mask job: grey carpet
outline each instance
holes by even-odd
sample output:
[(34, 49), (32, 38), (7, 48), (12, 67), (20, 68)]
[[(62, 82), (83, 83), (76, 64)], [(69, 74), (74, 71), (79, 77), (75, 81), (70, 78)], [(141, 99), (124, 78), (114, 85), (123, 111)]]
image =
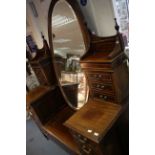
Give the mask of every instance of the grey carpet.
[(49, 140), (48, 140), (43, 136), (41, 132), (37, 126), (34, 122), (34, 121), (30, 119), (31, 120), (27, 120), (26, 125), (26, 155), (69, 155), (68, 153), (55, 143), (53, 141)]

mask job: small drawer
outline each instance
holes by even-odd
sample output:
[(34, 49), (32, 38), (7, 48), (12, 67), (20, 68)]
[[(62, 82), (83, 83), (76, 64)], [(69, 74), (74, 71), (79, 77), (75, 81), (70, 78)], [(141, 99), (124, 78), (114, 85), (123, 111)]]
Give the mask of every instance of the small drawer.
[(107, 84), (100, 83), (102, 84), (98, 83), (92, 83), (91, 85), (92, 89), (96, 90), (101, 91), (107, 92), (114, 93), (113, 85), (111, 84), (109, 84), (105, 83)]
[(92, 94), (94, 98), (99, 99), (106, 101), (111, 101), (109, 102), (114, 101), (115, 101), (115, 97), (111, 95), (104, 94), (96, 92), (92, 92), (94, 93)]
[(82, 145), (81, 148), (81, 153), (85, 155), (94, 155), (93, 152), (94, 152), (92, 147), (88, 145)]
[(75, 133), (72, 132), (72, 134), (78, 145), (80, 149), (81, 154), (84, 155), (88, 155), (86, 154), (91, 155), (95, 155), (91, 152), (93, 152), (93, 149), (91, 148), (93, 148), (90, 144), (88, 139), (86, 137), (79, 135), (81, 134)]
[(70, 131), (78, 145), (81, 153), (83, 155), (95, 155), (94, 148), (95, 147), (97, 146), (93, 144), (90, 140), (78, 133), (72, 130), (70, 130)]
[(89, 140), (85, 137), (80, 135), (81, 134), (74, 133), (72, 132), (73, 137), (78, 141), (78, 143), (82, 144), (86, 144), (88, 141)]
[(87, 72), (88, 79), (90, 79), (92, 81), (101, 81), (108, 82), (112, 82), (112, 78), (111, 73), (103, 72)]

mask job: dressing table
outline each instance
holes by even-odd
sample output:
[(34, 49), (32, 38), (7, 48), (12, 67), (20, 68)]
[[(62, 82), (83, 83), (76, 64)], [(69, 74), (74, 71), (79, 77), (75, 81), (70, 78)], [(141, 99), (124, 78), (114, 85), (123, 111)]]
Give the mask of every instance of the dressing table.
[[(36, 88), (27, 94), (27, 105), (30, 113), (45, 137), (54, 141), (59, 144), (71, 154), (84, 155), (124, 155), (128, 154), (127, 147), (128, 135), (125, 131), (128, 126), (127, 112), (128, 110), (128, 69), (126, 65), (126, 57), (123, 51), (124, 47), (122, 37), (118, 30), (118, 26), (116, 23), (116, 35), (109, 37), (99, 37), (94, 35), (89, 32), (86, 26), (83, 15), (81, 13), (77, 3), (70, 0), (52, 0), (49, 10), (48, 19), (48, 31), (50, 48), (51, 62), (51, 75), (53, 78), (52, 84), (48, 86), (42, 85)], [(65, 66), (69, 64), (74, 65), (74, 70), (70, 70), (73, 74), (81, 74), (85, 80), (82, 80), (76, 84), (71, 80), (62, 80), (63, 73), (67, 71), (66, 67), (60, 68), (63, 69), (58, 71), (60, 62), (58, 62), (57, 55), (61, 56), (65, 61)], [(64, 86), (66, 82), (70, 85), (74, 84), (72, 88), (73, 90), (71, 95)], [(80, 85), (84, 86), (84, 89), (80, 89)], [(77, 100), (72, 99), (74, 94)], [(66, 55), (72, 55), (69, 59)], [(76, 60), (76, 65), (72, 62)], [(75, 87), (77, 88), (75, 92)]]

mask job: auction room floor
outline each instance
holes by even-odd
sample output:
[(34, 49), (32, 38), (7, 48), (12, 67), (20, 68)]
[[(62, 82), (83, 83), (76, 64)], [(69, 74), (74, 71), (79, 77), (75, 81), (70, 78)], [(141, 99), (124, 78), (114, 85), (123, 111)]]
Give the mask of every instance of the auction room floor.
[(29, 119), (28, 121), (27, 119), (26, 126), (26, 155), (70, 155), (67, 152), (60, 147), (54, 142), (50, 140), (47, 140), (42, 134), (37, 126), (33, 121), (34, 120)]

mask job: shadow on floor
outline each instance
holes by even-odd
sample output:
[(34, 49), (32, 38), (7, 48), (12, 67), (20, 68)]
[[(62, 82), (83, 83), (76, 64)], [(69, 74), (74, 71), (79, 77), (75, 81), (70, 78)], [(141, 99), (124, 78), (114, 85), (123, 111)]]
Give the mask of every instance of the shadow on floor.
[(26, 155), (69, 155), (69, 154), (55, 143), (50, 140), (48, 140), (43, 136), (41, 132), (37, 126), (33, 121), (34, 120), (29, 119), (28, 121), (27, 119), (26, 126)]

